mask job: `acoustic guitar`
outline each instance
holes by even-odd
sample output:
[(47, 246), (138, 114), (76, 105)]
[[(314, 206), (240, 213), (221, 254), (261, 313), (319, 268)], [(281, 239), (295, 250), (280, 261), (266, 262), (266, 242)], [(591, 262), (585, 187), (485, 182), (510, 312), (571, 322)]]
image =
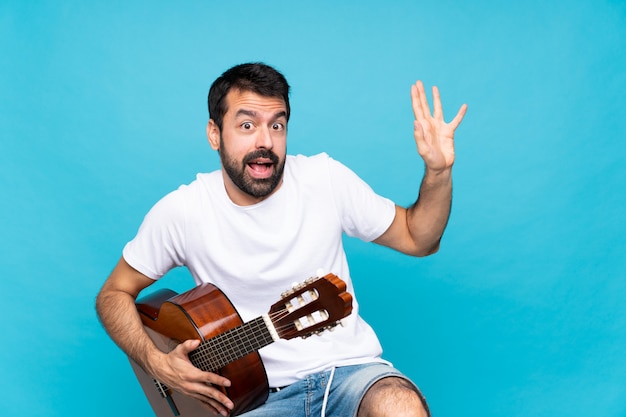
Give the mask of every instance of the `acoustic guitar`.
[[(307, 337), (335, 326), (352, 311), (352, 297), (346, 290), (346, 283), (332, 273), (321, 277), (311, 278), (283, 293), (280, 300), (271, 306), (268, 313), (244, 323), (226, 296), (216, 286), (207, 283), (181, 294), (167, 289), (163, 289), (137, 301), (136, 305), (146, 331), (158, 348), (165, 352), (173, 350), (180, 342), (190, 339), (201, 339), (201, 344), (188, 355), (193, 365), (202, 370), (219, 374), (231, 380), (231, 387), (221, 389), (236, 404), (230, 415), (235, 416), (255, 408), (266, 401), (269, 391), (268, 381), (258, 350), (280, 339), (291, 339), (297, 337)], [(133, 360), (129, 358), (133, 369), (157, 417), (180, 416), (184, 417), (211, 416), (211, 412), (199, 401), (172, 390), (149, 375)]]

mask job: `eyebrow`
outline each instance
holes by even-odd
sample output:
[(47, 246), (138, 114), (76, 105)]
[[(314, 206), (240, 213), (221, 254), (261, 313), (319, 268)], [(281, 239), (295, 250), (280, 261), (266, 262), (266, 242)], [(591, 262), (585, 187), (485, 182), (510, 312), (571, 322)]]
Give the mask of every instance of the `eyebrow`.
[[(243, 109), (239, 109), (236, 113), (235, 117), (239, 117), (239, 116), (243, 115), (251, 117), (257, 117), (257, 112), (252, 110)], [(280, 111), (276, 113), (273, 116), (272, 120), (275, 120), (281, 117), (285, 117), (285, 119), (287, 115), (286, 111)]]

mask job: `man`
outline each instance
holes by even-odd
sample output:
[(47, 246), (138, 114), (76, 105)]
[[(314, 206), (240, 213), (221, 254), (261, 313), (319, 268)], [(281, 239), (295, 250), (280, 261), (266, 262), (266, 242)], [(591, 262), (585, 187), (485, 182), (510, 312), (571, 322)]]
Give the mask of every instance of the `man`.
[[(438, 89), (433, 87), (434, 108), (432, 116), (421, 81), (411, 87), (415, 142), (426, 167), (416, 203), (406, 210), (377, 195), (351, 171), (325, 154), (310, 157), (286, 155), (287, 126), (290, 114), (289, 86), (282, 74), (267, 65), (256, 63), (233, 66), (211, 85), (208, 99), (210, 119), (206, 130), (210, 146), (219, 152), (222, 170), (198, 175), (195, 181), (167, 195), (153, 207), (144, 220), (135, 238), (124, 247), (123, 255), (98, 295), (96, 307), (102, 322), (112, 339), (150, 374), (169, 387), (205, 403), (209, 409), (227, 415), (234, 405), (217, 387), (232, 383), (222, 376), (196, 369), (186, 356), (200, 344), (198, 340), (186, 340), (169, 353), (159, 351), (144, 331), (134, 305), (137, 295), (172, 268), (185, 264), (198, 284), (211, 281), (227, 295), (245, 322), (263, 313), (292, 282), (305, 280), (320, 269), (337, 274), (353, 289), (341, 238), (343, 233), (389, 247), (412, 256), (425, 256), (436, 252), (449, 217), (451, 201), (451, 171), (454, 160), (454, 132), (465, 115), (465, 104), (449, 124), (444, 122)], [(381, 358), (382, 349), (372, 329), (359, 317), (356, 299), (353, 312), (344, 322), (344, 326), (313, 338), (275, 342), (260, 351), (272, 390), (266, 403), (244, 415), (297, 417), (301, 415), (368, 416), (429, 416), (427, 405), (416, 386)]]

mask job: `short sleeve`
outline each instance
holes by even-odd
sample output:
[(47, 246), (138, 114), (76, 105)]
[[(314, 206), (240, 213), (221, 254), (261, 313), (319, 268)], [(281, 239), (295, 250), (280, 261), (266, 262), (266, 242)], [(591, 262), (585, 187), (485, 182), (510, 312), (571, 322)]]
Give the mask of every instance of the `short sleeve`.
[(135, 237), (124, 246), (123, 256), (127, 263), (140, 272), (152, 279), (159, 279), (173, 268), (184, 264), (185, 230), (185, 208), (184, 193), (179, 189), (167, 195), (157, 202), (146, 215)]
[(334, 198), (344, 232), (349, 236), (356, 237), (369, 242), (379, 237), (389, 228), (395, 216), (395, 206), (394, 202), (375, 193), (371, 187), (351, 170), (339, 162), (329, 157), (328, 162), (330, 178)]

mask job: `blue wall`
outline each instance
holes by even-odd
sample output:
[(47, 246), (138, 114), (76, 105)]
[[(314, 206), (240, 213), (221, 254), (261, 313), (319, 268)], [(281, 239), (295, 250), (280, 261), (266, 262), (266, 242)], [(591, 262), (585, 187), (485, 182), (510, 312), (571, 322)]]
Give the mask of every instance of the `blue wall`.
[[(626, 4), (622, 1), (595, 0), (503, 2), (402, 1), (290, 2), (93, 2), (3, 1), (0, 5), (0, 189), (5, 201), (0, 207), (3, 305), (0, 390), (3, 416), (134, 416), (151, 414), (124, 357), (100, 328), (93, 309), (93, 298), (151, 205), (166, 192), (193, 179), (196, 172), (214, 170), (220, 162), (205, 140), (206, 94), (211, 81), (232, 64), (259, 59), (282, 69), (293, 86), (289, 152), (310, 154), (325, 151), (354, 169), (380, 193), (408, 205), (415, 197), (423, 168), (413, 143), (409, 85), (419, 78), (440, 87), (448, 120), (465, 101), (470, 112), (458, 131), (453, 214), (440, 253), (427, 259), (408, 258), (357, 240), (346, 242), (364, 315), (379, 332), (388, 358), (417, 381), (428, 397), (436, 416), (626, 416), (625, 196), (626, 70)], [(185, 271), (176, 271), (165, 285), (182, 291), (192, 284)]]

